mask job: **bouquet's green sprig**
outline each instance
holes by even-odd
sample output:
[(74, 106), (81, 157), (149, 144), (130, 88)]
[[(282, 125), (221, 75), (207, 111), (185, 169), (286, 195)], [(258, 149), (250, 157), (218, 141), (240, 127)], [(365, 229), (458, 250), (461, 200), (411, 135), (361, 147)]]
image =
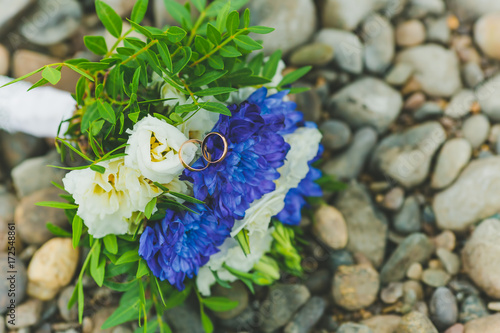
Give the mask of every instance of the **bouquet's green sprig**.
[(275, 228), (274, 232), (272, 234), (274, 241), (272, 244), (271, 253), (275, 258), (280, 259), (278, 262), (284, 262), (284, 269), (290, 273), (297, 276), (301, 276), (303, 272), (301, 264), (302, 259), (297, 249), (297, 242), (295, 232), (291, 227), (287, 227), (277, 220), (273, 220), (273, 224)]

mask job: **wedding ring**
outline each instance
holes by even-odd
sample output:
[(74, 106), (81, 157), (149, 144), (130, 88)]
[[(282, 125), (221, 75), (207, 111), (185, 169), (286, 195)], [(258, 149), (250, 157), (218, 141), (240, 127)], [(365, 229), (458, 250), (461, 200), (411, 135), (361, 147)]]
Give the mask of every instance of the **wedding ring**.
[(182, 165), (186, 168), (191, 171), (202, 171), (206, 169), (210, 164), (206, 163), (208, 164), (203, 168), (199, 169), (193, 168), (186, 163), (185, 162), (183, 159), (182, 154), (182, 149), (185, 144), (190, 143), (198, 143), (200, 146), (204, 143), (200, 140), (195, 139), (191, 139), (184, 142), (179, 149), (179, 151), (178, 155)]
[[(217, 132), (211, 132), (206, 135), (201, 144), (203, 156), (206, 161), (210, 164), (213, 164), (218, 163), (222, 161), (226, 158), (228, 151), (228, 144), (226, 138), (221, 134)], [(222, 139), (224, 146), (223, 152), (221, 156), (221, 157), (214, 161), (211, 160), (211, 155), (208, 151), (206, 146), (208, 138), (213, 135), (217, 135), (218, 136)]]

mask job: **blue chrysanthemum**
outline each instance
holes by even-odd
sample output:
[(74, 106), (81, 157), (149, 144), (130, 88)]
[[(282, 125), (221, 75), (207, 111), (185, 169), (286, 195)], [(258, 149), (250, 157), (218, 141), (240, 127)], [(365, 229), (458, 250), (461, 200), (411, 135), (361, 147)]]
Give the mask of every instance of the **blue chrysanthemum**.
[(146, 261), (153, 274), (161, 280), (167, 280), (179, 290), (185, 289), (184, 283), (185, 277), (192, 278), (197, 274), (199, 268), (207, 263), (211, 255), (218, 253), (218, 248), (229, 235), (231, 229), (227, 228), (228, 223), (222, 223), (203, 205), (193, 205), (192, 208), (201, 214), (195, 214), (187, 211), (179, 212), (168, 210), (164, 219), (152, 227), (147, 225), (140, 239), (139, 255)]

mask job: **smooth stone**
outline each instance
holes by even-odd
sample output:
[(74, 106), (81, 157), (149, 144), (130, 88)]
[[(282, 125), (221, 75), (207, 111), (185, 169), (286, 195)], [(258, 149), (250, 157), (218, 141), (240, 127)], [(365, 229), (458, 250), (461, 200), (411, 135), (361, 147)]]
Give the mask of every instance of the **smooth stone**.
[(446, 187), (453, 183), (453, 182), (458, 176), (462, 170), (468, 163), (472, 155), (472, 149), (471, 144), (467, 140), (460, 138), (455, 138), (447, 141), (443, 146), (438, 156), (436, 167), (432, 176), (431, 185), (432, 189), (441, 189)]
[(325, 269), (320, 269), (307, 276), (307, 278), (304, 283), (311, 293), (312, 294), (323, 294), (325, 290), (327, 290), (330, 286), (332, 275), (329, 270)]
[(58, 196), (63, 193), (60, 189), (53, 187), (40, 190), (25, 197), (21, 200), (15, 211), (15, 222), (17, 226), (18, 235), (25, 243), (32, 244), (41, 245), (54, 236), (47, 228), (46, 225), (49, 222), (64, 229), (69, 229), (69, 223), (64, 210), (55, 208), (36, 206), (36, 203), (44, 201), (50, 201), (67, 202)]
[(441, 269), (434, 268), (430, 268), (425, 270), (424, 269), (422, 276), (422, 281), (426, 284), (430, 286), (435, 288), (444, 286), (450, 281), (451, 277), (448, 273)]
[(384, 73), (391, 63), (395, 53), (395, 47), (394, 30), (390, 22), (384, 17), (378, 14), (372, 14), (363, 22), (362, 29), (364, 44), (364, 62), (368, 71), (380, 74)]
[(402, 208), (395, 214), (393, 222), (394, 227), (397, 232), (406, 235), (416, 232), (420, 231), (421, 227), (421, 214), (419, 202), (415, 196), (408, 196), (404, 201)]
[(415, 126), (401, 133), (393, 134), (387, 137), (380, 142), (373, 154), (370, 163), (370, 169), (375, 173), (386, 177), (391, 177), (406, 188), (411, 188), (421, 184), (426, 179), (429, 172), (431, 162), (434, 155), (446, 138), (446, 134), (442, 126), (438, 122), (432, 121), (419, 125)]
[(335, 273), (339, 267), (344, 265), (349, 266), (354, 265), (355, 261), (352, 255), (349, 251), (343, 249), (341, 250), (331, 251), (328, 258), (327, 265), (331, 272)]
[(349, 239), (346, 249), (353, 253), (360, 253), (370, 260), (375, 267), (379, 267), (382, 263), (384, 257), (387, 238), (388, 223), (385, 215), (374, 206), (372, 199), (365, 186), (360, 184), (356, 181), (352, 181), (347, 189), (340, 193), (335, 203), (335, 207), (342, 213), (346, 222), (348, 231)]
[(11, 302), (12, 297), (8, 297), (9, 292), (11, 292), (13, 288), (11, 288), (11, 282), (7, 279), (11, 277), (11, 273), (8, 273), (9, 270), (13, 269), (18, 272), (15, 274), (15, 295), (14, 299), (16, 306), (20, 306), (26, 294), (27, 280), (27, 276), (26, 269), (23, 263), (18, 256), (15, 256), (15, 262), (13, 267), (8, 266), (9, 254), (0, 252), (0, 258), (2, 265), (1, 273), (0, 278), (0, 315), (4, 314), (7, 311), (7, 307)]
[(322, 205), (314, 214), (314, 221), (312, 227), (313, 234), (324, 244), (333, 249), (342, 249), (347, 245), (348, 235), (346, 223), (341, 213), (334, 207), (326, 205)]
[(309, 40), (316, 28), (316, 10), (313, 0), (277, 0), (273, 1), (263, 0), (252, 0), (248, 5), (252, 14), (251, 17), (251, 25), (260, 25), (277, 29), (273, 34), (261, 35), (255, 35), (256, 38), (263, 41), (264, 49), (265, 54), (269, 54), (279, 49), (283, 51), (284, 54)]
[(404, 239), (404, 240), (396, 249), (389, 258), (382, 268), (380, 275), (382, 283), (396, 282), (403, 280), (405, 275), (409, 268), (413, 263), (418, 262), (422, 264), (428, 261), (428, 260), (434, 251), (434, 246), (428, 237), (421, 233), (415, 233)]
[(446, 271), (452, 276), (458, 274), (458, 273), (460, 269), (460, 259), (458, 255), (443, 248), (438, 248), (436, 251), (436, 255), (437, 255)]
[(293, 96), (294, 100), (297, 104), (297, 109), (303, 112), (305, 121), (310, 121), (317, 122), (320, 120), (322, 109), (322, 104), (321, 99), (316, 89), (312, 86), (308, 84), (296, 83), (293, 87), (305, 87), (310, 88), (309, 90), (295, 95)]
[(343, 323), (336, 332), (337, 333), (374, 333), (368, 326), (360, 324), (354, 323)]
[(400, 324), (395, 332), (398, 333), (438, 333), (438, 331), (427, 316), (421, 313), (416, 311), (412, 311), (402, 317)]
[(351, 140), (352, 136), (352, 133), (348, 125), (341, 121), (335, 120), (327, 120), (318, 127), (323, 134), (322, 143), (326, 149), (333, 150), (339, 150), (347, 146)]
[(16, 313), (18, 314), (15, 319), (15, 325), (12, 325), (7, 319), (7, 327), (10, 329), (20, 329), (32, 326), (38, 324), (41, 318), (41, 313), (43, 308), (43, 304), (40, 300), (34, 299), (29, 299), (29, 300), (20, 305), (16, 309)]
[(407, 15), (412, 18), (422, 18), (426, 16), (435, 15), (439, 15), (444, 13), (446, 8), (445, 4), (443, 0), (410, 0), (409, 7), (407, 11)]
[(358, 0), (356, 3), (349, 0), (327, 0), (324, 5), (321, 11), (322, 19), (322, 23), (324, 27), (330, 27), (345, 30), (354, 30), (363, 19), (371, 13), (384, 7), (386, 1), (368, 0)]
[(76, 321), (78, 315), (78, 311), (77, 304), (75, 304), (68, 310), (68, 304), (71, 297), (73, 293), (75, 286), (68, 286), (61, 292), (58, 299), (57, 304), (61, 317), (68, 322)]
[(333, 279), (332, 292), (335, 304), (349, 311), (354, 311), (362, 309), (369, 306), (376, 301), (380, 283), (378, 272), (369, 264), (360, 264), (362, 265), (348, 266), (340, 266), (337, 271)]
[(19, 27), (20, 34), (32, 43), (41, 46), (47, 46), (56, 44), (72, 36), (79, 28), (83, 13), (80, 3), (75, 0), (38, 0), (36, 5), (32, 12), (23, 18)]
[(397, 302), (402, 296), (403, 298), (403, 283), (397, 282), (393, 282), (389, 283), (387, 287), (386, 287), (381, 290), (380, 297), (383, 302), (387, 304), (393, 304)]
[(0, 150), (2, 153), (2, 167), (6, 167), (7, 170), (11, 169), (26, 159), (44, 154), (46, 146), (44, 140), (21, 132), (15, 133), (8, 133), (0, 129)]
[(366, 126), (371, 126), (377, 129), (378, 133), (382, 133), (386, 131), (390, 125), (399, 115), (403, 105), (403, 101), (400, 93), (388, 85), (384, 81), (370, 77), (364, 77), (350, 84), (339, 91), (330, 98), (329, 110), (333, 118), (340, 118), (354, 128), (358, 128)]
[(231, 319), (241, 314), (248, 306), (249, 301), (249, 297), (247, 289), (245, 285), (241, 281), (237, 281), (232, 283), (230, 289), (222, 287), (218, 284), (213, 288), (213, 297), (223, 297), (229, 299), (229, 300), (238, 302), (238, 305), (234, 308), (230, 310), (226, 311), (214, 311), (213, 315), (221, 319)]
[(28, 267), (28, 295), (41, 300), (51, 300), (64, 287), (69, 284), (75, 272), (78, 261), (79, 250), (73, 248), (71, 239), (67, 238), (53, 238), (44, 244), (34, 255)]
[(485, 14), (492, 13), (500, 10), (500, 3), (494, 0), (447, 0), (447, 6), (459, 19), (465, 23), (469, 23), (472, 22), (481, 16)]
[(404, 47), (415, 46), (423, 43), (426, 36), (426, 32), (425, 27), (421, 21), (415, 19), (403, 22), (402, 22), (396, 26), (395, 34), (396, 42), (397, 46)]
[(164, 314), (164, 318), (172, 327), (174, 332), (204, 333), (205, 331), (203, 328), (199, 314), (199, 309), (192, 304), (186, 302), (181, 305), (168, 310)]
[(322, 169), (326, 174), (331, 175), (343, 180), (351, 180), (357, 178), (364, 166), (366, 161), (376, 144), (377, 140), (377, 133), (372, 127), (365, 127), (356, 131), (350, 144), (345, 151), (336, 154), (334, 158), (328, 160), (322, 167)]
[(233, 329), (237, 331), (241, 331), (245, 329), (250, 329), (256, 326), (256, 323), (258, 311), (255, 309), (249, 306), (242, 313), (235, 317), (227, 320), (218, 320), (218, 324), (223, 327)]
[(490, 79), (479, 86), (476, 90), (476, 95), (479, 103), (481, 107), (481, 111), (489, 117), (492, 121), (496, 122), (500, 121), (500, 96), (497, 92), (500, 84), (500, 74), (497, 74)]
[(429, 308), (432, 320), (435, 325), (438, 329), (443, 330), (451, 326), (457, 322), (458, 316), (458, 310), (457, 301), (455, 296), (448, 288), (444, 287), (438, 287), (434, 292), (431, 298)]
[(449, 230), (445, 230), (432, 239), (433, 243), (435, 244), (436, 248), (443, 248), (449, 251), (453, 251), (455, 247), (456, 243), (456, 237), (454, 233)]
[(334, 51), (332, 47), (328, 45), (321, 43), (313, 43), (302, 46), (298, 49), (293, 52), (290, 57), (290, 63), (295, 66), (301, 66), (310, 65), (319, 66), (324, 65), (330, 62), (334, 57)]
[[(6, 252), (9, 245), (9, 237), (8, 233), (9, 229), (9, 223), (14, 223), (14, 214), (16, 206), (18, 202), (17, 198), (12, 194), (6, 191), (6, 189), (4, 193), (0, 187), (0, 252)], [(17, 251), (20, 252), (21, 248), (20, 240), (17, 236), (15, 240), (16, 241), (15, 246)]]
[(310, 294), (308, 290), (305, 286), (298, 284), (290, 285), (276, 284), (271, 287), (267, 299), (262, 304), (260, 311), (261, 318), (260, 325), (261, 330), (265, 333), (269, 333), (274, 331), (283, 326), (290, 321), (296, 311), (304, 305), (310, 299)]
[(14, 1), (10, 0), (0, 0), (0, 7), (2, 10), (0, 13), (0, 35), (5, 36), (9, 29), (19, 21), (20, 16), (24, 12), (31, 7), (35, 0), (18, 0)]
[(386, 82), (392, 85), (397, 86), (401, 86), (405, 84), (410, 78), (411, 76), (414, 72), (414, 70), (412, 66), (405, 63), (399, 63), (394, 65), (385, 78)]
[(396, 63), (406, 63), (412, 66), (415, 70), (414, 78), (420, 83), (424, 92), (433, 97), (450, 97), (462, 87), (461, 81), (458, 58), (454, 51), (446, 49), (441, 46), (434, 44), (427, 44), (403, 50), (396, 57)]
[(317, 323), (323, 314), (327, 305), (325, 299), (318, 297), (311, 297), (304, 305), (293, 317), (291, 321), (286, 325), (284, 329), (284, 333), (305, 333), (309, 332), (312, 327)]
[(473, 320), (484, 317), (490, 315), (483, 301), (479, 296), (475, 294), (470, 294), (462, 301), (461, 305), (459, 318), (461, 322), (466, 323)]
[(434, 18), (430, 17), (426, 19), (427, 40), (430, 42), (435, 42), (447, 45), (450, 41), (451, 36), (451, 32), (448, 23), (448, 18), (445, 16), (443, 16), (438, 18)]
[(5, 333), (6, 331), (5, 322), (5, 318), (2, 316), (0, 316), (0, 333)]
[(396, 330), (401, 320), (401, 317), (397, 315), (378, 315), (362, 321), (361, 320), (361, 324), (368, 326), (374, 333), (394, 333)]
[(477, 319), (470, 321), (465, 324), (465, 333), (497, 333), (500, 326), (500, 313), (492, 315)]
[[(93, 325), (92, 333), (112, 333), (112, 328), (108, 329), (101, 329), (102, 326), (107, 319), (116, 311), (116, 307), (104, 307), (99, 310), (93, 314), (91, 318)], [(193, 316), (192, 320), (194, 321), (196, 320)], [(198, 333), (202, 333), (202, 330), (201, 332)], [(170, 321), (169, 324), (171, 324)]]
[(404, 202), (405, 197), (404, 196), (404, 190), (400, 187), (394, 187), (386, 193), (381, 204), (386, 209), (394, 211), (398, 211), (400, 209)]
[(488, 57), (498, 60), (500, 59), (500, 32), (499, 34), (500, 24), (499, 22), (500, 18), (500, 13), (491, 12), (483, 16), (475, 23), (474, 28), (474, 40), (484, 54), (485, 53)]
[(492, 311), (499, 312), (500, 310), (500, 302), (490, 302), (489, 304), (488, 302), (487, 308)]
[[(16, 190), (17, 195), (22, 198), (39, 190), (52, 186), (51, 182), (61, 183), (61, 180), (68, 171), (50, 167), (47, 165), (63, 166), (60, 160), (60, 155), (54, 150), (44, 156), (27, 159), (12, 170), (11, 174)], [(36, 173), (37, 177), (33, 177)]]
[(363, 67), (363, 46), (359, 38), (353, 33), (347, 31), (332, 29), (323, 29), (319, 31), (314, 39), (316, 43), (321, 43), (330, 46), (334, 51), (334, 62), (340, 69), (353, 74), (361, 74)]
[(8, 50), (4, 45), (0, 44), (0, 75), (4, 76), (8, 74), (10, 66), (10, 54)]
[(465, 328), (463, 324), (458, 324), (458, 323), (448, 328), (444, 333), (464, 333)]
[(470, 88), (474, 88), (484, 81), (485, 77), (484, 73), (479, 64), (473, 61), (468, 61), (462, 68), (462, 75), (464, 79), (466, 86)]
[(408, 269), (406, 273), (406, 276), (411, 279), (416, 280), (420, 280), (422, 276), (423, 270), (422, 266), (421, 264), (417, 262), (418, 263), (412, 263)]
[(463, 231), (469, 226), (500, 211), (500, 199), (498, 189), (500, 186), (500, 157), (491, 157), (472, 161), (464, 170), (454, 184), (434, 196), (433, 208), (436, 215), (437, 224), (440, 229), (448, 229), (454, 231)]
[(500, 298), (500, 258), (498, 254), (499, 245), (498, 240), (500, 236), (500, 221), (496, 219), (489, 219), (482, 222), (474, 231), (471, 237), (466, 243), (462, 253), (462, 262), (466, 273), (476, 285), (492, 298)]
[(473, 105), (476, 100), (476, 97), (473, 91), (468, 89), (463, 89), (453, 95), (449, 103), (446, 107), (444, 111), (445, 115), (455, 119), (459, 119), (464, 116), (470, 113), (471, 109)]
[(442, 116), (444, 112), (443, 111), (441, 105), (435, 102), (425, 102), (418, 110), (417, 109), (413, 115), (413, 117), (418, 121), (422, 121), (427, 120), (431, 118), (437, 118)]
[(486, 140), (488, 136), (490, 129), (490, 125), (489, 121), (487, 117), (481, 114), (477, 114), (472, 116), (465, 121), (462, 126), (463, 135), (470, 143), (473, 149), (479, 148)]
[(424, 293), (423, 288), (420, 282), (412, 280), (408, 280), (403, 283), (403, 293), (405, 298), (407, 298), (408, 294), (413, 294), (414, 297), (416, 301), (422, 301), (424, 297)]

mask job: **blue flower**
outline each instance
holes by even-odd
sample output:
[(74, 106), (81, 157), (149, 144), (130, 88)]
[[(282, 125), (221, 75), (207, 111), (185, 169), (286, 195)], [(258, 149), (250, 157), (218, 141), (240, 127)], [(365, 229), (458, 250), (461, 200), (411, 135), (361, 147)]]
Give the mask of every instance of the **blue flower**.
[(179, 290), (184, 290), (184, 279), (196, 276), (199, 268), (207, 263), (211, 255), (219, 252), (218, 248), (231, 233), (227, 223), (222, 223), (203, 205), (191, 205), (192, 209), (198, 211), (200, 215), (186, 211), (178, 212), (168, 210), (164, 219), (153, 226), (147, 226), (140, 238), (139, 254), (147, 263), (154, 275), (163, 281), (167, 280)]

